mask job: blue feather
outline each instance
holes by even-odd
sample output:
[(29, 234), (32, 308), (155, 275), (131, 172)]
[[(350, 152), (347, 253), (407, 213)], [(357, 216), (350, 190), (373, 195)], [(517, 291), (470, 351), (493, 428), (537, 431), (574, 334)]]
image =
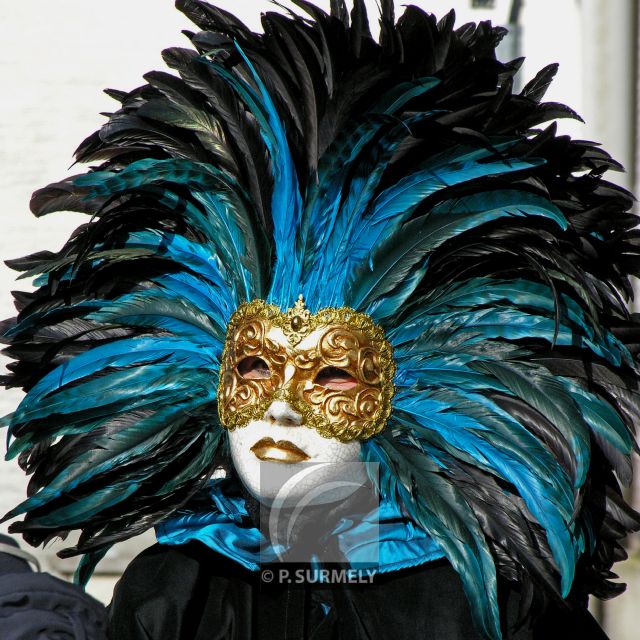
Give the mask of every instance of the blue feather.
[[(570, 524), (573, 514), (573, 495), (569, 480), (544, 447), (523, 429), (518, 429), (519, 441), (512, 446), (505, 446), (504, 436), (508, 438), (519, 425), (509, 418), (501, 437), (495, 427), (501, 423), (494, 419), (491, 428), (468, 413), (470, 399), (481, 405), (490, 403), (475, 394), (465, 394), (465, 401), (452, 402), (449, 393), (446, 403), (433, 398), (435, 391), (427, 395), (411, 392), (397, 394), (393, 401), (397, 419), (401, 419), (402, 412), (411, 416), (409, 422), (418, 438), (428, 438), (430, 429), (443, 436), (439, 443), (445, 442), (454, 455), (470, 457), (475, 465), (488, 469), (514, 485), (532, 513), (545, 528), (550, 545), (561, 574), (563, 594), (567, 595), (573, 580), (575, 565), (579, 551), (579, 543), (572, 537)], [(538, 471), (533, 471), (531, 465), (537, 456)], [(493, 407), (493, 418), (501, 413)], [(522, 437), (527, 440), (526, 446), (518, 448), (523, 442)]]
[[(93, 172), (75, 179), (75, 185), (93, 188), (87, 197), (110, 196), (127, 191), (135, 191), (154, 195), (158, 201), (172, 208), (181, 205), (185, 215), (206, 238), (211, 245), (211, 250), (230, 263), (238, 266), (227, 274), (227, 278), (237, 280), (245, 300), (253, 299), (261, 287), (261, 268), (253, 225), (245, 204), (247, 196), (231, 177), (211, 165), (178, 159), (154, 160), (144, 159), (133, 163), (117, 173), (109, 171)], [(171, 183), (188, 188), (194, 200), (202, 204), (203, 212), (170, 191)], [(162, 182), (163, 188), (153, 186)], [(251, 270), (246, 269), (247, 264), (253, 265)]]
[(218, 64), (203, 58), (235, 91), (258, 121), (263, 139), (269, 152), (274, 181), (274, 186), (271, 204), (276, 255), (271, 287), (267, 300), (286, 308), (292, 305), (300, 290), (302, 259), (298, 254), (298, 248), (295, 240), (301, 217), (302, 203), (296, 172), (289, 148), (285, 130), (276, 108), (265, 86), (256, 70), (240, 46), (236, 42), (236, 47), (258, 89), (258, 94), (244, 81)]
[[(39, 417), (46, 417), (47, 408), (37, 408), (41, 403), (46, 402), (47, 396), (69, 384), (108, 368), (129, 367), (167, 358), (179, 358), (195, 367), (216, 368), (218, 354), (211, 353), (190, 341), (177, 338), (158, 336), (149, 337), (145, 336), (114, 341), (87, 351), (62, 364), (43, 377), (32, 388), (22, 401), (14, 414), (14, 422)], [(76, 402), (84, 402), (80, 396)]]
[[(470, 210), (465, 207), (459, 207), (459, 201), (454, 201), (451, 212), (446, 203), (426, 214), (407, 223), (397, 233), (387, 229), (392, 235), (377, 246), (373, 255), (373, 271), (368, 263), (352, 272), (348, 284), (346, 299), (348, 306), (364, 310), (378, 320), (388, 317), (390, 305), (380, 306), (387, 296), (392, 296), (397, 308), (415, 291), (415, 280), (405, 284), (406, 275), (417, 267), (423, 275), (426, 271), (425, 257), (445, 242), (484, 223), (504, 217), (521, 217), (529, 215), (544, 216), (556, 221), (558, 213), (552, 208), (518, 206), (511, 199), (503, 203), (502, 208), (485, 210), (481, 205), (482, 198), (479, 194), (473, 201), (477, 208)], [(395, 227), (397, 216), (397, 211), (392, 219)], [(492, 163), (497, 166), (501, 163)]]
[(423, 77), (410, 82), (400, 83), (388, 91), (370, 108), (370, 112), (377, 113), (382, 113), (392, 115), (402, 109), (412, 99), (423, 95), (431, 89), (440, 84), (442, 80), (432, 77)]
[[(402, 456), (410, 453), (408, 449), (401, 454), (390, 440), (373, 439), (362, 443), (361, 456), (365, 462), (379, 465), (379, 478), (371, 478), (385, 498), (400, 504), (413, 520), (438, 542), (462, 580), (475, 620), (487, 636), (501, 639), (497, 594), (495, 565), (475, 515), (454, 486), (438, 474), (439, 463), (426, 452), (420, 454), (410, 462)], [(366, 464), (367, 471), (375, 465)]]
[(163, 257), (189, 269), (193, 274), (206, 281), (219, 292), (215, 298), (218, 305), (230, 315), (243, 299), (238, 294), (237, 289), (229, 284), (226, 275), (229, 267), (222, 262), (217, 254), (213, 253), (206, 245), (193, 242), (179, 235), (150, 231), (143, 231), (130, 234), (126, 242), (126, 247), (133, 248), (152, 250), (155, 256)]
[[(305, 250), (314, 258), (305, 267), (306, 278), (303, 291), (306, 298), (316, 301), (317, 307), (338, 306), (343, 303), (345, 279), (353, 263), (361, 258), (354, 248), (356, 239), (362, 231), (370, 226), (370, 205), (384, 173), (399, 146), (410, 134), (412, 125), (434, 116), (431, 111), (402, 119), (399, 124), (392, 120), (393, 126), (377, 141), (374, 147), (362, 153), (361, 148), (362, 139), (353, 145), (350, 156), (341, 163), (342, 171), (337, 171), (335, 165), (331, 169), (334, 182), (329, 184), (332, 188), (326, 189), (327, 178), (323, 173), (319, 174), (322, 198), (311, 200), (317, 209), (324, 212), (325, 225), (314, 224), (310, 243)], [(318, 213), (313, 210), (307, 215), (316, 222), (319, 218)], [(354, 172), (353, 177), (347, 185), (344, 176)]]
[[(410, 344), (411, 349), (420, 349), (419, 340), (423, 335), (428, 340), (431, 333), (436, 333), (445, 328), (449, 334), (459, 340), (467, 340), (469, 344), (498, 338), (511, 341), (529, 338), (543, 339), (553, 344), (556, 326), (554, 318), (509, 306), (482, 307), (480, 302), (485, 294), (480, 290), (477, 297), (479, 308), (470, 307), (464, 310), (453, 310), (443, 313), (429, 314), (421, 310), (409, 316), (402, 325), (389, 329), (389, 338), (395, 348), (401, 348), (403, 344)], [(611, 334), (607, 332), (598, 337), (582, 313), (578, 314), (578, 307), (576, 306), (570, 311), (577, 324), (561, 322), (555, 343), (559, 345), (575, 345), (589, 350), (617, 366), (631, 357), (625, 346)], [(551, 315), (546, 308), (543, 313)]]
[(162, 290), (149, 289), (123, 296), (112, 302), (105, 304), (101, 309), (86, 316), (87, 319), (108, 324), (118, 323), (119, 325), (130, 326), (153, 327), (163, 329), (173, 334), (209, 348), (221, 350), (226, 328), (214, 325), (208, 315), (193, 305), (182, 296), (178, 297)]

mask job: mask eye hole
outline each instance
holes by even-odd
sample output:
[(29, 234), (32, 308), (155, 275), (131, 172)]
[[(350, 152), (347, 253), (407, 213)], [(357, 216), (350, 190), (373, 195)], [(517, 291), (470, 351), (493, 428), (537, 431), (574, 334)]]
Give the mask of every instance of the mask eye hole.
[(237, 371), (244, 379), (266, 379), (270, 377), (271, 373), (268, 364), (262, 358), (255, 356), (251, 356), (243, 359), (237, 364)]
[(339, 390), (350, 389), (356, 386), (357, 380), (348, 372), (342, 369), (335, 367), (326, 367), (319, 372), (316, 376), (314, 383), (331, 390)]

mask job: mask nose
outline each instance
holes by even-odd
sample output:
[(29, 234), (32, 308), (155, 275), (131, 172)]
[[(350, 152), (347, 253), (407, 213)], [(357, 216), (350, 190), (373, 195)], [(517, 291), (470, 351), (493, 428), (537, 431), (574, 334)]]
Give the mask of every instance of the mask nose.
[(300, 426), (302, 423), (302, 416), (293, 409), (287, 402), (281, 401), (273, 401), (264, 414), (263, 419), (271, 424), (278, 424), (283, 426), (294, 427)]
[[(304, 400), (303, 392), (313, 386), (311, 381), (303, 377), (301, 378), (297, 369), (293, 364), (289, 363), (285, 368), (282, 389), (288, 392), (291, 396), (297, 400)], [(291, 406), (284, 402), (288, 406), (290, 411), (294, 411)]]

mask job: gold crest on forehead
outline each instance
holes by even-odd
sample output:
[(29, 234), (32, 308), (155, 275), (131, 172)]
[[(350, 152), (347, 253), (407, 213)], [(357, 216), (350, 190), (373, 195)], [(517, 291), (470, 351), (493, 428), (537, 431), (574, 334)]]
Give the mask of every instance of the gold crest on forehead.
[(251, 420), (261, 420), (274, 400), (287, 401), (302, 417), (302, 425), (316, 429), (321, 435), (345, 442), (367, 439), (382, 431), (390, 415), (395, 369), (392, 348), (383, 331), (369, 316), (349, 308), (323, 308), (313, 315), (306, 307), (303, 297), (299, 297), (294, 306), (284, 314), (277, 306), (258, 300), (241, 305), (232, 316), (228, 326), (221, 365), (218, 392), (218, 410), (222, 425), (230, 430), (246, 426)]

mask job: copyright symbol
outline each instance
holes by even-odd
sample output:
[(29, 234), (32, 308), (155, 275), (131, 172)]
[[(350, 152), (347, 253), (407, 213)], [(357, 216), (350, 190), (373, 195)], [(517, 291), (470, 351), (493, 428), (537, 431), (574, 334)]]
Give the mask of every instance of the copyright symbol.
[(270, 583), (273, 581), (274, 577), (273, 571), (269, 570), (264, 570), (261, 575), (261, 577), (262, 581), (266, 583)]

